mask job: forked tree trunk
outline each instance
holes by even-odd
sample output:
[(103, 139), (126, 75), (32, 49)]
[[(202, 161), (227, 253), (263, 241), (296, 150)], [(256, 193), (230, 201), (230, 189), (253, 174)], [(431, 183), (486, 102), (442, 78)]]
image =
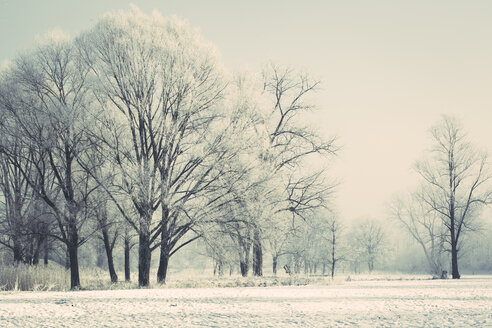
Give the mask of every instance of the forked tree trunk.
[(113, 255), (113, 251), (114, 243), (113, 246), (109, 239), (109, 236), (107, 227), (103, 227), (102, 229), (103, 239), (108, 265), (108, 269), (110, 276), (111, 281), (112, 283), (116, 283), (118, 281), (118, 277), (115, 270), (114, 265)]

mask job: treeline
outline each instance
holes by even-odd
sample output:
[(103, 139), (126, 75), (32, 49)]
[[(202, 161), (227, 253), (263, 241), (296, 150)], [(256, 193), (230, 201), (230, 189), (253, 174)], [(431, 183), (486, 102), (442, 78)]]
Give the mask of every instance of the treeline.
[(0, 243), (12, 252), (14, 262), (34, 264), (54, 259), (70, 268), (72, 289), (80, 287), (79, 248), (96, 236), (103, 240), (111, 281), (116, 282), (118, 278), (113, 262), (113, 252), (118, 239), (123, 241), (125, 253), (125, 279), (130, 277), (130, 247), (138, 245), (138, 286), (149, 286), (151, 255), (157, 251), (159, 260), (157, 282), (165, 283), (169, 259), (180, 249), (198, 239), (206, 240), (219, 259), (228, 243), (233, 243), (239, 260), (241, 274), (247, 275), (251, 265), (255, 275), (262, 275), (263, 253), (267, 246), (281, 253), (280, 243), (290, 242), (292, 228), (326, 207), (335, 184), (326, 181), (322, 168), (308, 164), (333, 155), (338, 151), (334, 137), (326, 141), (306, 126), (305, 113), (313, 109), (308, 100), (319, 83), (293, 70), (271, 65), (260, 74), (230, 73), (219, 62), (214, 49), (183, 21), (164, 18), (157, 14), (145, 15), (135, 8), (130, 12), (107, 14), (95, 26), (73, 38), (53, 34), (34, 49), (16, 58), (2, 70), (0, 78), (0, 147), (2, 203)]

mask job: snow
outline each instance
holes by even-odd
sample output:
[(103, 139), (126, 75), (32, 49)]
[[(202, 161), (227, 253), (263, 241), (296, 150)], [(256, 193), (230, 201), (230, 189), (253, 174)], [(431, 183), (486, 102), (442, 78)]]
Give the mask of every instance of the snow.
[(364, 327), (492, 327), (492, 277), (466, 277), (460, 280), (428, 280), (352, 281), (326, 286), (237, 288), (201, 288), (179, 289), (171, 288), (128, 290), (61, 292), (0, 292), (0, 327), (211, 327), (328, 327), (360, 326)]

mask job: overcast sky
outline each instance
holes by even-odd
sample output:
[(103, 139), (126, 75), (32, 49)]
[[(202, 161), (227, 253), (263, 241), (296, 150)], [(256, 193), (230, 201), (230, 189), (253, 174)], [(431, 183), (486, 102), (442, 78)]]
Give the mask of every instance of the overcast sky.
[(315, 122), (326, 136), (337, 134), (344, 149), (332, 166), (332, 175), (341, 179), (336, 202), (342, 217), (347, 220), (365, 217), (385, 217), (385, 205), (397, 191), (406, 190), (415, 180), (411, 167), (414, 161), (420, 158), (427, 144), (429, 127), (437, 122), (442, 114), (455, 115), (461, 119), (472, 140), (488, 151), (492, 151), (492, 1), (376, 1), (314, 1), (234, 1), (222, 0), (192, 1), (42, 0), (0, 0), (0, 64), (33, 45), (37, 37), (55, 28), (67, 31), (72, 35), (91, 26), (104, 12), (128, 8), (132, 2), (149, 14), (155, 8), (164, 15), (174, 14), (187, 20), (202, 32), (202, 36), (217, 47), (224, 62), (231, 68), (261, 69), (262, 65), (271, 61), (302, 68), (323, 82), (316, 100), (319, 109)]

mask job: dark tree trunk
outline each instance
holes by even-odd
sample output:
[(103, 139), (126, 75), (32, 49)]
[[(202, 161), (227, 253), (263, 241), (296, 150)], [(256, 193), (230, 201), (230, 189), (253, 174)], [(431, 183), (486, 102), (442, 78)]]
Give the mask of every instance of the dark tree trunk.
[(78, 246), (76, 243), (72, 243), (67, 246), (69, 255), (70, 265), (71, 287), (72, 290), (80, 288), (79, 266), (78, 263)]
[(263, 256), (261, 238), (260, 233), (258, 229), (255, 229), (254, 235), (253, 248), (253, 274), (256, 276), (262, 276), (263, 274), (262, 270), (263, 264)]
[(131, 280), (130, 265), (130, 242), (128, 238), (125, 238), (124, 243), (124, 261), (125, 277), (125, 281), (129, 282)]
[(242, 276), (245, 277), (248, 275), (250, 262), (251, 244), (250, 242), (243, 242), (240, 238), (239, 243), (239, 253), (240, 271)]
[(274, 255), (273, 257), (273, 261), (272, 266), (274, 276), (275, 275), (277, 275), (277, 270), (278, 260), (278, 256)]
[(452, 203), (450, 213), (451, 211), (450, 225), (451, 243), (451, 247), (452, 269), (452, 279), (460, 279), (460, 276), (458, 268), (458, 256), (457, 243), (455, 227), (454, 207)]
[(21, 262), (22, 262), (23, 258), (22, 252), (22, 248), (21, 244), (16, 237), (15, 239), (14, 237), (13, 246), (13, 251), (14, 263), (17, 264)]
[(118, 277), (115, 270), (114, 266), (113, 255), (113, 250), (114, 244), (110, 243), (107, 227), (102, 227), (103, 240), (107, 258), (109, 274), (110, 274), (110, 278), (112, 283), (116, 283), (118, 281)]
[(47, 236), (44, 241), (44, 265), (47, 266), (48, 266), (49, 254), (49, 243)]
[(460, 279), (460, 276), (458, 268), (458, 257), (456, 243), (452, 241), (451, 249), (452, 265), (452, 279)]
[(35, 239), (36, 243), (36, 247), (34, 251), (33, 258), (33, 265), (38, 265), (39, 263), (41, 248), (44, 244), (44, 240), (46, 239), (46, 236), (41, 234)]
[(244, 262), (245, 261), (240, 261), (240, 268), (241, 274), (243, 277), (247, 277), (249, 269), (249, 267), (248, 263)]
[(169, 261), (169, 256), (166, 254), (162, 252), (161, 251), (159, 266), (157, 274), (157, 279), (158, 283), (165, 284), (166, 280), (167, 272)]
[(332, 260), (331, 267), (331, 277), (333, 280), (335, 271), (336, 260)]
[(150, 277), (151, 251), (150, 244), (150, 238), (149, 234), (141, 229), (139, 236), (139, 261), (138, 265), (139, 273), (138, 279), (139, 283), (139, 287), (149, 287)]

